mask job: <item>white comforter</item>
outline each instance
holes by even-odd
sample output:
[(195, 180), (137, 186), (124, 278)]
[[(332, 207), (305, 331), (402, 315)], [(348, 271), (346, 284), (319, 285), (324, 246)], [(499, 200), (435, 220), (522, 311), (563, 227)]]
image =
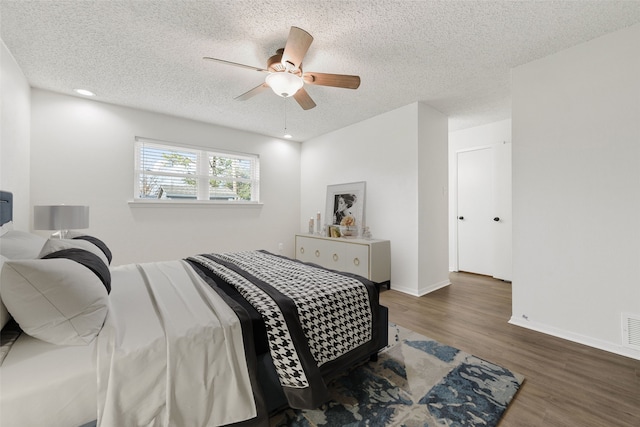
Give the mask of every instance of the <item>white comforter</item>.
[(97, 342), (98, 396), (98, 427), (128, 426), (216, 426), (249, 419), (257, 416), (247, 368), (240, 323), (234, 313), (184, 261), (167, 262), (124, 266), (112, 271), (114, 284), (124, 282), (127, 286), (114, 286), (110, 296), (111, 308)]

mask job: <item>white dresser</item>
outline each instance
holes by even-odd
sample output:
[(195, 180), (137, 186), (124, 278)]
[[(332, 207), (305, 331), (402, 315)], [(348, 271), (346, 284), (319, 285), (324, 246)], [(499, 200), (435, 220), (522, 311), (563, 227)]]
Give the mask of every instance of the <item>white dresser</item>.
[(390, 288), (390, 241), (386, 240), (347, 238), (334, 238), (324, 237), (308, 234), (296, 234), (295, 239), (295, 258), (301, 261), (314, 263), (326, 268), (360, 275), (380, 285), (386, 285)]

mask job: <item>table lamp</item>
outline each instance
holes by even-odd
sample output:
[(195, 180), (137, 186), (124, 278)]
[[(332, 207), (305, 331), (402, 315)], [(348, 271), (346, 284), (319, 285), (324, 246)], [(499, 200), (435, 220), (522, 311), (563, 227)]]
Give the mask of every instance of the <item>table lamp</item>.
[(68, 230), (73, 229), (85, 229), (89, 227), (89, 206), (73, 205), (50, 205), (46, 206), (34, 206), (34, 229), (39, 230), (59, 230), (54, 235), (59, 234), (59, 238), (62, 239), (66, 237)]

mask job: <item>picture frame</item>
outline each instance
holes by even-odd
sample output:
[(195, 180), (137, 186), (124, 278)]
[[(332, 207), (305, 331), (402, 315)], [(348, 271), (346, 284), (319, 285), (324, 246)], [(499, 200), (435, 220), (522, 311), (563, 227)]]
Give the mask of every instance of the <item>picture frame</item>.
[(336, 238), (337, 237), (341, 237), (339, 226), (335, 225), (329, 225), (328, 228), (328, 237)]
[(366, 181), (331, 185), (327, 186), (325, 218), (328, 226), (349, 227), (350, 231), (349, 235), (355, 236), (360, 229), (364, 226), (364, 215), (365, 199)]

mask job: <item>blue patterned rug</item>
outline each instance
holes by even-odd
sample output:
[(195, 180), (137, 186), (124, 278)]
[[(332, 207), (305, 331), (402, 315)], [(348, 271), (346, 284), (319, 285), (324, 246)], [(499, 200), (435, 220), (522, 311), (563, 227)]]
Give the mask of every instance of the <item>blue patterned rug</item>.
[(456, 427), (469, 426), (493, 427), (497, 425), (502, 415), (523, 382), (524, 377), (507, 369), (433, 340), (402, 327), (390, 323), (389, 346), (381, 353), (377, 362), (368, 362), (334, 381), (330, 386), (331, 400), (316, 410), (286, 410), (273, 416), (270, 421), (270, 426), (329, 426), (333, 427), (358, 426)]

